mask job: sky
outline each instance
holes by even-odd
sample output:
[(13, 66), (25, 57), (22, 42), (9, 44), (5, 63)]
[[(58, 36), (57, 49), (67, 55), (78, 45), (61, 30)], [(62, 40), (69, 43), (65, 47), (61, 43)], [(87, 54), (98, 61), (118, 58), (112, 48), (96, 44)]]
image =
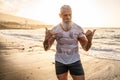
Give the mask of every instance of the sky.
[(61, 18), (59, 16), (59, 11), (61, 6), (65, 4), (70, 5), (72, 9), (72, 18), (73, 22), (74, 22), (80, 25), (80, 26), (91, 27), (120, 27), (120, 0), (0, 0), (0, 12), (2, 12), (10, 14), (27, 18), (29, 18), (41, 21), (46, 23), (49, 24), (57, 25), (61, 20)]

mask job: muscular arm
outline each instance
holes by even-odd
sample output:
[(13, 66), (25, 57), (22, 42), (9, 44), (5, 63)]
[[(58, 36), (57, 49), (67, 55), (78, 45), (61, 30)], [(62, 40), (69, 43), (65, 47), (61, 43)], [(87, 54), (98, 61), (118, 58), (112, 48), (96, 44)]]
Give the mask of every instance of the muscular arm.
[[(94, 28), (93, 32), (89, 30), (84, 34), (86, 35), (78, 39), (78, 40), (80, 43), (82, 47), (85, 51), (87, 51), (91, 48), (92, 42), (92, 40), (94, 33), (96, 30)], [(85, 38), (85, 36), (86, 36), (86, 37)]]
[(46, 28), (45, 36), (45, 40), (43, 42), (44, 49), (45, 51), (49, 50), (52, 45), (53, 44), (55, 39), (53, 37), (54, 34), (57, 34), (55, 33), (51, 30), (49, 30)]
[(78, 40), (80, 43), (82, 47), (85, 51), (88, 51), (89, 50), (91, 46), (91, 42), (89, 42), (85, 36), (78, 39)]
[(49, 37), (51, 38), (44, 40), (43, 44), (44, 48), (45, 51), (49, 50), (52, 45), (53, 44), (55, 39), (53, 37)]

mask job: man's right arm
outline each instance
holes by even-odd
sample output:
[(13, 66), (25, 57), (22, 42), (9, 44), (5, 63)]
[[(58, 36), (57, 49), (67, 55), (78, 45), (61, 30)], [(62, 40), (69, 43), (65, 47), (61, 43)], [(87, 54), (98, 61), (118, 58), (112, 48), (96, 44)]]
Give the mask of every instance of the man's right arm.
[(52, 45), (54, 42), (55, 38), (52, 36), (55, 34), (57, 33), (55, 33), (51, 30), (49, 30), (46, 28), (45, 36), (45, 40), (43, 42), (44, 49), (45, 51), (49, 50)]
[(52, 37), (48, 38), (50, 39), (44, 40), (43, 44), (44, 48), (45, 51), (49, 50), (54, 42), (55, 39)]

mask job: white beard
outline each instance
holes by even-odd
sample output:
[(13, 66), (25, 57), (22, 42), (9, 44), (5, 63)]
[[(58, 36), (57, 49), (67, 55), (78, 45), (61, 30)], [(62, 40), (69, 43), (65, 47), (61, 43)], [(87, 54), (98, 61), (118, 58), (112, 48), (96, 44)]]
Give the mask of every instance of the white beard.
[(70, 30), (72, 26), (72, 22), (62, 22), (62, 24), (61, 24), (63, 29), (66, 31), (69, 31)]

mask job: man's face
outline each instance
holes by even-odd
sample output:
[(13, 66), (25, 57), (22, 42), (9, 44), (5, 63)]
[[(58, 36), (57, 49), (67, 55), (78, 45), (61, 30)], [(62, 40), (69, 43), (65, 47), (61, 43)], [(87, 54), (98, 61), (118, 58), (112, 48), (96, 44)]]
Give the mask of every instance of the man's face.
[(59, 14), (62, 19), (62, 21), (66, 23), (67, 22), (71, 22), (72, 16), (72, 11), (69, 9), (65, 9)]

